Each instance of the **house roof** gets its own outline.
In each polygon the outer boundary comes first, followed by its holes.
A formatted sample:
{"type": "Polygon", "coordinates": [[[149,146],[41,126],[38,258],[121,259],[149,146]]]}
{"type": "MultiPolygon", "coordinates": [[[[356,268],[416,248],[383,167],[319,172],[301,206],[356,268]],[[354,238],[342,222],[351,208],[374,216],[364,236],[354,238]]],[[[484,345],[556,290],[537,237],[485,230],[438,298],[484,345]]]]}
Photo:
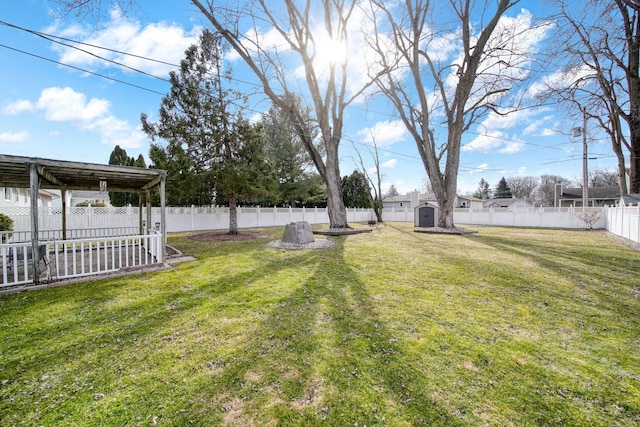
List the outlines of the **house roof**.
{"type": "Polygon", "coordinates": [[[622,199],[625,206],[630,206],[628,205],[634,204],[638,205],[640,202],[640,194],[624,194],[623,196],[622,194],[622,199]]]}
{"type": "Polygon", "coordinates": [[[527,198],[499,198],[495,199],[489,199],[484,201],[484,207],[496,206],[505,207],[509,207],[515,204],[529,205],[533,205],[532,200],[527,198]]]}
{"type": "MultiPolygon", "coordinates": [[[[612,186],[608,187],[588,187],[588,195],[589,199],[607,199],[618,200],[620,197],[620,186],[612,186]]],[[[582,199],[582,187],[578,187],[576,188],[563,188],[562,193],[560,197],[562,199],[582,199]]]]}
{"type": "Polygon", "coordinates": [[[126,192],[137,192],[149,190],[159,186],[160,182],[166,178],[166,171],[154,169],[147,169],[123,166],[105,165],[39,158],[15,156],[0,154],[0,186],[30,188],[30,165],[35,165],[40,181],[40,188],[47,189],[76,190],[100,190],[100,181],[107,181],[107,191],[126,192]]]}
{"type": "MultiPolygon", "coordinates": [[[[388,203],[407,202],[411,202],[411,194],[406,194],[404,195],[390,196],[383,199],[383,202],[388,203]]],[[[435,201],[435,195],[430,193],[426,194],[422,192],[419,197],[419,202],[428,201],[435,201]]]]}
{"type": "Polygon", "coordinates": [[[94,200],[109,200],[108,192],[90,191],[73,191],[71,195],[71,199],[94,200]]]}

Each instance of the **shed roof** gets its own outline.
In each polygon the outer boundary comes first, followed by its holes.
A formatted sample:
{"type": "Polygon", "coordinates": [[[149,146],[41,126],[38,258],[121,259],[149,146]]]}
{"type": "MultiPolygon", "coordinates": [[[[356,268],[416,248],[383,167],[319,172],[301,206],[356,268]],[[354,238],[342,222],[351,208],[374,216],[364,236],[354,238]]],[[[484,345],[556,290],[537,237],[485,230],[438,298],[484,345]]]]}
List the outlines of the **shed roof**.
{"type": "Polygon", "coordinates": [[[137,192],[150,190],[159,185],[166,176],[166,172],[161,170],[112,165],[106,165],[39,158],[8,155],[0,154],[0,186],[23,188],[30,188],[30,165],[35,163],[40,179],[40,188],[47,189],[76,190],[99,190],[101,181],[107,181],[107,191],[124,192],[137,192]]]}

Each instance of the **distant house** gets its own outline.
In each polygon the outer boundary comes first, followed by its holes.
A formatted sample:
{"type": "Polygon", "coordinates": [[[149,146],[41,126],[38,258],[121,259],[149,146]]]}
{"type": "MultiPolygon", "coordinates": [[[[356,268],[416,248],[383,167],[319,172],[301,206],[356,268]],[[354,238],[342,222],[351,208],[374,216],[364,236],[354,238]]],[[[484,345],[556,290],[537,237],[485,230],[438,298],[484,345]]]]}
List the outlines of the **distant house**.
{"type": "Polygon", "coordinates": [[[625,207],[636,206],[640,205],[640,194],[625,194],[621,196],[620,201],[620,206],[625,207]]]}
{"type": "MultiPolygon", "coordinates": [[[[30,207],[31,203],[31,190],[26,188],[22,188],[0,187],[2,190],[2,197],[0,197],[0,207],[30,207]]],[[[52,203],[55,198],[59,198],[59,196],[51,192],[44,190],[38,190],[38,207],[48,208],[52,207],[52,203]]]]}
{"type": "Polygon", "coordinates": [[[484,200],[476,198],[472,196],[463,196],[457,195],[456,200],[455,207],[460,208],[469,208],[473,210],[482,209],[484,200]]]}
{"type": "Polygon", "coordinates": [[[484,201],[483,207],[488,208],[507,208],[512,209],[525,208],[529,208],[534,206],[533,199],[527,198],[500,198],[496,199],[489,199],[484,201]]]}
{"type": "MultiPolygon", "coordinates": [[[[588,187],[588,197],[587,206],[596,206],[615,205],[621,201],[620,186],[611,186],[607,187],[588,187]]],[[[582,187],[578,187],[576,188],[561,188],[557,195],[557,207],[583,207],[583,200],[582,187]]]]}
{"type": "Polygon", "coordinates": [[[428,202],[435,203],[437,204],[436,199],[434,194],[430,193],[420,193],[416,191],[403,195],[393,196],[387,197],[382,200],[383,204],[383,208],[387,209],[394,208],[415,208],[417,205],[428,202]]]}
{"type": "MultiPolygon", "coordinates": [[[[408,194],[388,197],[383,199],[383,208],[387,209],[390,208],[411,208],[413,209],[420,205],[428,203],[437,207],[438,205],[435,195],[432,193],[422,193],[415,191],[408,194]]],[[[459,208],[463,208],[482,209],[482,200],[469,196],[463,196],[457,195],[454,203],[454,207],[459,208]]]]}
{"type": "Polygon", "coordinates": [[[74,207],[79,205],[90,205],[94,206],[96,205],[111,206],[108,192],[92,191],[70,191],[66,193],[68,198],[67,202],[68,206],[74,207]]]}

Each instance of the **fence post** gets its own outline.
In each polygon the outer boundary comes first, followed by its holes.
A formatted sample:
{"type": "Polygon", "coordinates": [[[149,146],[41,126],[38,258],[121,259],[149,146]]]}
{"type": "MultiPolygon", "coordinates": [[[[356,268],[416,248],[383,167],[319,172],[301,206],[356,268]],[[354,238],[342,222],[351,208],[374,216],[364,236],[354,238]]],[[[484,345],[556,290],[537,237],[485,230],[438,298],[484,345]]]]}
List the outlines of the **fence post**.
{"type": "Polygon", "coordinates": [[[260,227],[260,222],[261,210],[260,206],[257,206],[256,212],[257,226],[260,227]]]}
{"type": "Polygon", "coordinates": [[[640,242],[640,203],[639,201],[636,207],[636,221],[637,237],[636,242],[640,242]]]}

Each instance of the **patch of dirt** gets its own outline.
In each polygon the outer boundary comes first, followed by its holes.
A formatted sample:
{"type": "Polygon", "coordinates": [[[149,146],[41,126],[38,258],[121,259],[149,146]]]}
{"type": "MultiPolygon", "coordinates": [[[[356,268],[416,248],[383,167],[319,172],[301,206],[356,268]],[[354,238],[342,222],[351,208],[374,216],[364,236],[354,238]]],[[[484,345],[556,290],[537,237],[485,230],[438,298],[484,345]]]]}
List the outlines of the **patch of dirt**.
{"type": "Polygon", "coordinates": [[[189,236],[190,240],[206,242],[209,241],[223,242],[230,241],[248,241],[261,239],[270,237],[270,236],[257,232],[247,231],[243,231],[236,234],[230,234],[227,232],[215,231],[207,232],[196,234],[189,236]]]}
{"type": "Polygon", "coordinates": [[[603,231],[602,234],[603,233],[609,237],[610,239],[615,240],[619,242],[636,251],[640,251],[640,243],[634,241],[615,234],[607,231],[603,231]]]}

